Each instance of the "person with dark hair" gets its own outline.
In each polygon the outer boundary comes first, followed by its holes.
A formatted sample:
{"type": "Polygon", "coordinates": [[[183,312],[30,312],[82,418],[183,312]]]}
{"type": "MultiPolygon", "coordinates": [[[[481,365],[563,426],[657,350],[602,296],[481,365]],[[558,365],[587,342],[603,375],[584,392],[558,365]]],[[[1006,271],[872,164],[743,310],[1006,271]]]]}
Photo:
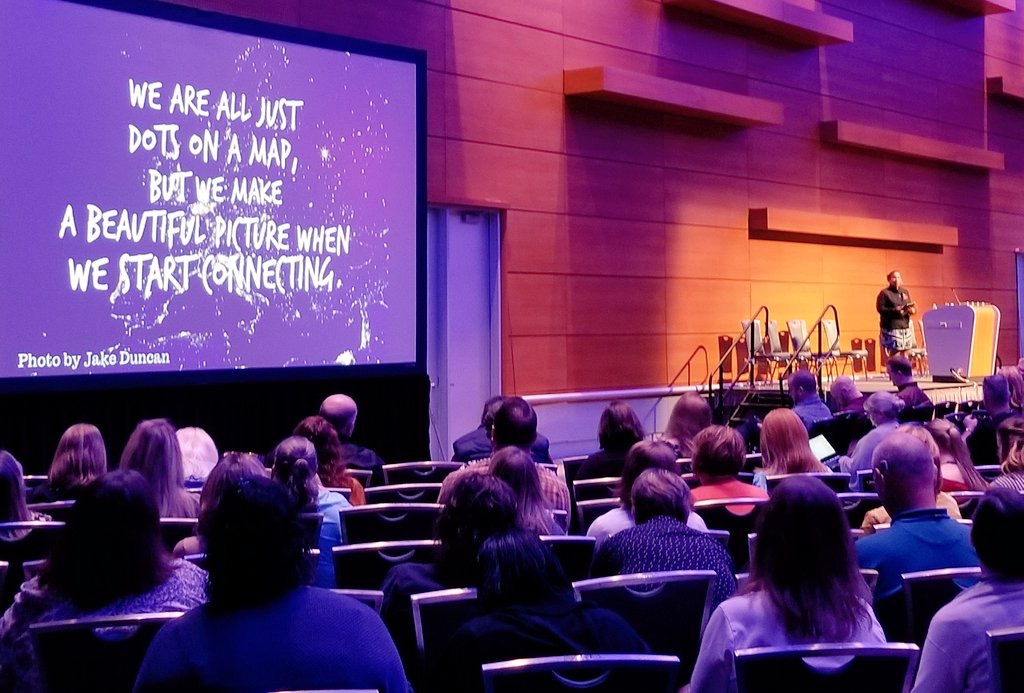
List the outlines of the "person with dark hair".
{"type": "Polygon", "coordinates": [[[0,691],[41,691],[42,686],[29,631],[30,624],[94,616],[106,616],[188,610],[205,601],[206,573],[190,563],[169,559],[161,541],[158,510],[151,488],[138,472],[123,470],[106,474],[86,486],[73,507],[65,528],[40,574],[23,584],[12,605],[0,620],[0,691]]]}
{"type": "Polygon", "coordinates": [[[483,690],[481,667],[486,663],[521,658],[566,655],[612,653],[619,654],[645,654],[649,649],[634,629],[617,614],[584,601],[577,601],[557,559],[532,532],[516,528],[492,535],[484,541],[479,556],[481,579],[478,589],[478,601],[483,614],[460,627],[448,642],[433,672],[434,690],[470,693],[483,690]]]}
{"type": "Polygon", "coordinates": [[[321,404],[319,415],[328,421],[336,430],[341,447],[341,462],[347,468],[353,468],[371,471],[370,485],[384,485],[383,468],[384,462],[374,450],[354,443],[352,439],[358,413],[358,407],[352,398],[343,394],[335,394],[326,398],[321,404]]]}
{"type": "Polygon", "coordinates": [[[914,380],[912,364],[906,356],[900,355],[894,355],[887,363],[886,370],[891,382],[897,387],[896,396],[903,400],[907,408],[926,407],[934,404],[914,380]]]}
{"type": "Polygon", "coordinates": [[[984,378],[982,382],[982,392],[984,415],[972,414],[964,420],[966,441],[971,460],[975,466],[1000,465],[1003,461],[998,449],[997,438],[997,430],[1002,423],[1012,417],[1017,416],[1010,404],[1010,393],[1007,378],[1002,375],[992,375],[984,378]]]}
{"type": "Polygon", "coordinates": [[[817,390],[817,382],[814,374],[806,370],[796,370],[788,377],[788,391],[793,400],[792,411],[799,417],[806,429],[810,429],[813,424],[833,418],[833,414],[819,396],[817,390]]]}
{"type": "MultiPolygon", "coordinates": [[[[767,498],[767,494],[763,489],[740,481],[738,476],[744,464],[746,448],[742,438],[736,430],[726,426],[713,425],[698,433],[693,442],[693,455],[692,464],[694,475],[700,483],[693,491],[693,500],[698,501],[737,498],[767,498]]],[[[802,428],[802,424],[796,418],[796,424],[802,428]]]]}
{"type": "Polygon", "coordinates": [[[133,431],[121,455],[119,468],[123,470],[134,470],[142,474],[149,483],[156,497],[161,517],[195,518],[198,513],[198,495],[188,492],[184,485],[184,469],[181,451],[174,426],[167,419],[150,419],[141,421],[133,431]]]}
{"type": "MultiPolygon", "coordinates": [[[[454,441],[452,461],[467,462],[487,459],[493,453],[492,433],[494,418],[497,411],[506,398],[500,395],[490,398],[485,402],[481,416],[480,425],[475,429],[461,436],[454,441]]],[[[550,445],[548,438],[538,432],[534,442],[530,449],[530,453],[535,462],[542,464],[548,464],[552,462],[549,451],[550,445]]]]}
{"type": "Polygon", "coordinates": [[[875,484],[884,507],[893,520],[888,530],[864,537],[855,544],[860,567],[879,570],[879,579],[875,590],[876,606],[880,600],[898,596],[902,589],[902,573],[945,568],[978,566],[978,558],[969,541],[970,529],[949,517],[946,511],[935,506],[940,483],[937,466],[926,444],[907,433],[895,432],[885,439],[875,450],[873,459],[875,484]]]}
{"type": "Polygon", "coordinates": [[[905,355],[915,347],[914,331],[910,321],[912,315],[916,313],[916,304],[911,298],[908,290],[904,287],[900,271],[894,270],[887,274],[888,286],[880,291],[876,299],[876,309],[880,317],[880,345],[890,356],[905,355]]]}
{"type": "Polygon", "coordinates": [[[294,501],[281,485],[265,478],[246,478],[225,492],[212,514],[207,540],[207,565],[209,573],[209,603],[162,627],[147,653],[136,683],[136,692],[193,690],[224,691],[347,689],[369,689],[389,693],[405,693],[409,688],[395,647],[376,612],[348,597],[308,585],[308,554],[294,501]]]}
{"type": "Polygon", "coordinates": [[[435,525],[436,550],[433,563],[410,562],[399,564],[390,569],[383,584],[384,599],[381,613],[408,667],[412,667],[416,656],[410,601],[411,594],[451,588],[473,587],[479,582],[477,556],[484,540],[491,535],[516,526],[517,518],[516,494],[509,485],[491,474],[469,474],[458,480],[435,525]]]}
{"type": "Polygon", "coordinates": [[[731,654],[741,648],[768,647],[827,642],[880,643],[885,641],[882,629],[872,613],[868,589],[858,570],[846,517],[836,494],[817,478],[796,475],[783,480],[773,492],[759,521],[756,550],[752,554],[750,579],[738,596],[728,599],[715,609],[706,627],[690,685],[691,693],[736,692],[736,676],[731,654]]]}
{"type": "Polygon", "coordinates": [[[705,398],[693,392],[686,392],[678,399],[672,409],[661,440],[669,444],[673,449],[677,458],[686,458],[692,456],[692,442],[697,433],[712,424],[712,410],[705,398]]]}
{"type": "MultiPolygon", "coordinates": [[[[619,507],[611,510],[596,518],[587,530],[587,536],[595,537],[595,553],[606,540],[622,530],[635,526],[632,502],[632,488],[638,477],[647,469],[662,469],[678,474],[679,470],[675,451],[669,443],[662,441],[642,441],[633,445],[627,455],[622,474],[618,485],[619,507]]],[[[685,521],[690,528],[707,532],[707,526],[696,513],[690,512],[685,521]]]]}
{"type": "Polygon", "coordinates": [[[29,510],[26,503],[24,479],[21,464],[8,451],[0,449],[0,522],[48,521],[52,519],[47,515],[29,510]]]}
{"type": "Polygon", "coordinates": [[[71,426],[63,433],[58,443],[49,471],[47,479],[29,492],[27,499],[29,503],[37,503],[75,500],[86,485],[107,472],[107,454],[103,438],[99,430],[91,424],[79,423],[71,426]]]}
{"type": "MultiPolygon", "coordinates": [[[[516,447],[529,452],[536,439],[537,433],[537,414],[526,400],[518,397],[504,398],[495,414],[492,430],[492,453],[507,447],[516,447]]],[[[545,500],[553,510],[569,511],[569,496],[566,484],[549,469],[538,468],[538,475],[545,500]]],[[[469,464],[447,476],[443,482],[439,497],[439,503],[445,504],[450,497],[455,484],[467,475],[486,473],[490,472],[491,458],[469,464]]]]}
{"type": "Polygon", "coordinates": [[[322,486],[333,488],[346,488],[350,490],[349,502],[354,506],[364,505],[366,501],[363,485],[348,473],[342,453],[341,442],[334,427],[322,416],[311,416],[303,419],[295,428],[293,435],[305,437],[312,442],[316,451],[318,465],[317,474],[322,486]]]}
{"type": "Polygon", "coordinates": [[[352,506],[342,494],[324,489],[317,475],[318,463],[315,447],[309,439],[297,435],[287,438],[277,445],[272,454],[273,462],[271,477],[287,488],[299,512],[321,513],[323,517],[318,544],[320,552],[316,578],[317,587],[332,588],[336,586],[334,570],[332,548],[342,544],[340,509],[352,506]]]}
{"type": "Polygon", "coordinates": [[[1020,536],[1024,536],[1024,496],[1011,489],[995,488],[987,491],[975,513],[971,537],[984,571],[980,582],[966,589],[936,613],[931,622],[924,645],[914,690],[918,693],[986,693],[991,690],[992,665],[990,660],[986,632],[999,629],[1024,626],[1024,554],[1019,549],[1020,536]]]}
{"type": "Polygon", "coordinates": [[[736,588],[733,563],[724,546],[706,533],[692,529],[686,525],[686,520],[691,511],[690,492],[684,481],[676,473],[662,469],[649,469],[641,474],[633,486],[631,496],[636,526],[623,530],[604,542],[595,557],[591,572],[594,577],[610,575],[677,570],[714,570],[717,575],[712,602],[712,609],[734,593],[736,588]]]}
{"type": "Polygon", "coordinates": [[[579,479],[620,476],[624,465],[625,457],[632,445],[644,439],[645,434],[643,426],[634,410],[627,403],[620,401],[613,401],[603,411],[599,420],[598,435],[600,450],[588,456],[577,471],[574,478],[579,479]]]}
{"type": "Polygon", "coordinates": [[[539,535],[564,534],[564,529],[557,524],[541,490],[537,466],[527,451],[511,446],[502,449],[495,453],[491,462],[491,474],[507,483],[517,496],[517,526],[534,532],[539,535]]]}
{"type": "Polygon", "coordinates": [[[991,487],[999,487],[1010,488],[1020,492],[1024,492],[1024,418],[1015,416],[1003,420],[997,430],[997,448],[1001,465],[1001,474],[991,481],[991,487]]]}

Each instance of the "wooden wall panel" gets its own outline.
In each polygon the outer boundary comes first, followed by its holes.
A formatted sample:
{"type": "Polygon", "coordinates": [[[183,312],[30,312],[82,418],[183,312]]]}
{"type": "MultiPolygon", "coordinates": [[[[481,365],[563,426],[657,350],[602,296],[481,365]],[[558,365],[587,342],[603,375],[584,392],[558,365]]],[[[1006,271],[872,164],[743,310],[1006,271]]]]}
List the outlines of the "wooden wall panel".
{"type": "Polygon", "coordinates": [[[560,95],[541,90],[524,88],[481,79],[449,75],[446,83],[448,108],[446,109],[445,130],[449,138],[561,153],[564,149],[563,108],[564,100],[560,95]]]}
{"type": "Polygon", "coordinates": [[[571,390],[603,389],[620,387],[623,380],[639,387],[662,385],[667,382],[665,335],[632,335],[620,336],[594,335],[590,336],[571,336],[567,338],[567,357],[568,383],[571,390]]]}
{"type": "Polygon", "coordinates": [[[567,220],[567,234],[568,246],[567,261],[563,268],[571,274],[589,275],[659,277],[665,275],[665,226],[659,223],[580,216],[569,216],[567,220]]]}
{"type": "Polygon", "coordinates": [[[568,320],[566,330],[569,334],[619,335],[623,334],[642,335],[664,335],[666,331],[665,280],[634,277],[613,277],[570,276],[568,280],[568,320]]]}
{"type": "Polygon", "coordinates": [[[561,63],[562,59],[562,40],[559,35],[493,19],[472,13],[452,11],[450,15],[450,39],[445,46],[446,56],[445,61],[446,69],[451,73],[561,93],[562,87],[561,63]]]}
{"type": "Polygon", "coordinates": [[[671,225],[666,227],[665,253],[666,275],[670,277],[701,279],[745,279],[749,277],[750,259],[747,230],[693,225],[671,225]]]}
{"type": "Polygon", "coordinates": [[[564,214],[543,213],[518,210],[508,210],[505,219],[506,228],[503,233],[501,257],[504,270],[509,273],[520,272],[560,273],[565,272],[570,262],[570,251],[566,226],[567,218],[564,214]]]}
{"type": "Polygon", "coordinates": [[[751,304],[750,282],[734,280],[674,278],[667,281],[667,331],[671,334],[688,333],[692,334],[709,332],[727,334],[739,331],[739,321],[748,318],[759,304],[751,304]]]}
{"type": "Polygon", "coordinates": [[[547,335],[564,334],[570,322],[568,304],[568,283],[566,275],[511,273],[507,273],[504,284],[504,299],[507,309],[503,314],[506,331],[512,335],[547,335]]]}

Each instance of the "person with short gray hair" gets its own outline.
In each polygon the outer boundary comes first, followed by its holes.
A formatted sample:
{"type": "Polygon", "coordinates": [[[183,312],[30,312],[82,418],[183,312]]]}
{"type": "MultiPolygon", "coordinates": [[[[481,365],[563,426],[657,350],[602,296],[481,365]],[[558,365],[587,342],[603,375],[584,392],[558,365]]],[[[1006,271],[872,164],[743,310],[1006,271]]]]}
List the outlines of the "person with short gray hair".
{"type": "Polygon", "coordinates": [[[894,394],[886,392],[879,392],[871,395],[865,402],[864,409],[874,428],[856,443],[850,457],[840,457],[840,470],[851,475],[851,490],[861,491],[857,471],[871,469],[872,456],[877,446],[889,435],[895,431],[899,424],[898,419],[899,413],[905,406],[903,401],[894,394]]]}

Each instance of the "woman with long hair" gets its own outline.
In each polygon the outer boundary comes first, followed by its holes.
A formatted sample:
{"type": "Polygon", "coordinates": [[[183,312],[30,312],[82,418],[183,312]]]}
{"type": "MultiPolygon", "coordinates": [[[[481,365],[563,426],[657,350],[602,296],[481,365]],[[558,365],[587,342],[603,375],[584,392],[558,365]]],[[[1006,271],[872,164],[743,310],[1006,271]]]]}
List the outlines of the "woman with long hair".
{"type": "Polygon", "coordinates": [[[736,677],[731,654],[738,649],[816,643],[885,642],[884,634],[870,607],[868,587],[859,572],[846,517],[836,494],[815,477],[793,476],[783,480],[774,491],[760,518],[756,548],[751,559],[751,577],[738,596],[726,600],[714,611],[704,633],[691,682],[691,693],[736,691],[736,677]]]}
{"type": "Polygon", "coordinates": [[[107,472],[107,454],[103,438],[98,428],[88,423],[79,423],[71,426],[64,432],[59,441],[50,467],[47,480],[29,492],[29,502],[35,503],[74,500],[88,483],[107,472]]]}
{"type": "Polygon", "coordinates": [[[107,474],[87,485],[75,503],[62,534],[40,575],[24,583],[13,604],[0,621],[0,690],[37,691],[42,689],[29,632],[30,624],[91,616],[107,616],[165,611],[186,611],[204,602],[206,577],[202,570],[187,562],[171,560],[164,549],[160,534],[158,509],[149,484],[139,473],[125,469],[107,474]]]}
{"type": "Polygon", "coordinates": [[[272,478],[284,485],[299,512],[321,513],[323,518],[318,544],[320,552],[315,585],[332,589],[336,586],[331,548],[342,544],[340,508],[350,507],[350,503],[339,493],[325,489],[317,476],[318,462],[316,451],[311,441],[301,436],[292,436],[279,443],[272,453],[272,478]]]}
{"type": "Polygon", "coordinates": [[[349,500],[353,506],[365,505],[366,500],[364,490],[360,482],[348,473],[342,453],[342,446],[336,430],[332,424],[321,416],[309,416],[300,421],[292,435],[303,436],[312,442],[316,451],[318,462],[317,474],[323,486],[331,488],[349,488],[351,493],[349,500]]]}
{"type": "Polygon", "coordinates": [[[761,428],[761,447],[763,466],[766,475],[776,475],[829,472],[828,468],[817,459],[811,449],[807,430],[797,415],[790,409],[781,408],[773,410],[766,415],[761,428]]]}
{"type": "Polygon", "coordinates": [[[672,446],[677,458],[690,457],[692,453],[692,443],[693,439],[699,431],[711,425],[712,421],[712,414],[710,406],[704,398],[694,392],[687,392],[680,397],[674,405],[661,440],[672,446]]]}
{"type": "Polygon", "coordinates": [[[964,438],[958,427],[951,422],[940,418],[927,422],[924,426],[938,447],[942,480],[941,491],[985,491],[989,485],[974,467],[964,438]]]}
{"type": "Polygon", "coordinates": [[[632,445],[644,439],[645,434],[643,426],[634,410],[624,401],[613,401],[605,408],[600,417],[598,429],[598,440],[601,449],[588,457],[576,472],[575,478],[584,479],[617,476],[621,475],[625,457],[632,445]]]}
{"type": "Polygon", "coordinates": [[[1005,487],[1024,492],[1024,418],[1018,417],[1011,417],[1002,422],[997,429],[997,446],[1002,473],[991,482],[991,487],[1005,487]]]}
{"type": "Polygon", "coordinates": [[[174,426],[167,419],[150,419],[141,421],[133,431],[122,453],[119,466],[120,470],[131,470],[139,472],[149,483],[155,495],[161,517],[195,518],[198,513],[198,496],[187,491],[184,485],[184,470],[181,451],[174,426]]]}
{"type": "Polygon", "coordinates": [[[494,476],[504,481],[512,488],[517,498],[517,523],[519,527],[534,532],[539,535],[564,534],[564,530],[556,523],[541,490],[537,466],[528,452],[513,446],[509,446],[500,450],[493,455],[489,472],[494,476]]]}
{"type": "Polygon", "coordinates": [[[25,488],[21,465],[8,451],[0,449],[0,522],[17,522],[49,520],[49,517],[40,513],[33,513],[27,508],[25,496],[25,488]]]}

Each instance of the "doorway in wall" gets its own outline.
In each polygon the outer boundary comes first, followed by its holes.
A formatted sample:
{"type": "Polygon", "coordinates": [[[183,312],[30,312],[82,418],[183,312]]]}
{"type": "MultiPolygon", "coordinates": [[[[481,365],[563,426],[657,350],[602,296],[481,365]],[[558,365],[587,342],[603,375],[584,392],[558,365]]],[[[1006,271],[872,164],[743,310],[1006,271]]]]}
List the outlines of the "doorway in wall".
{"type": "Polygon", "coordinates": [[[500,214],[495,210],[430,207],[428,221],[428,299],[427,364],[431,385],[430,408],[430,452],[433,460],[451,459],[453,440],[478,426],[483,403],[491,396],[500,392],[500,214]]]}

